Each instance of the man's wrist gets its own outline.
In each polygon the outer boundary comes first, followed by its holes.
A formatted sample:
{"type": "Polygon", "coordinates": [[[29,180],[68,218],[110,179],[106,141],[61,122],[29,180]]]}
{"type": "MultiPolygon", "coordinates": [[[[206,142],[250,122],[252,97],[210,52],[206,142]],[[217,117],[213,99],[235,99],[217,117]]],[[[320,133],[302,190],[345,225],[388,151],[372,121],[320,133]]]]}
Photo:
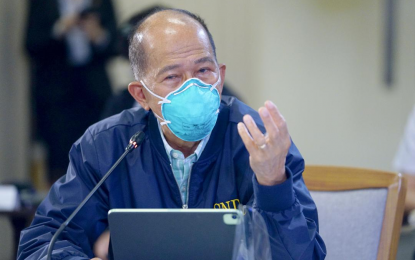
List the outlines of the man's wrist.
{"type": "Polygon", "coordinates": [[[256,205],[261,209],[265,211],[278,212],[286,209],[292,206],[295,201],[295,197],[293,187],[293,181],[292,174],[289,168],[285,168],[286,170],[286,180],[281,183],[276,185],[270,186],[261,185],[254,174],[253,179],[253,184],[256,205]]]}
{"type": "Polygon", "coordinates": [[[285,156],[284,159],[280,161],[280,162],[277,167],[274,167],[274,171],[270,172],[266,174],[260,174],[256,175],[257,180],[260,185],[267,186],[272,186],[280,184],[287,180],[287,176],[285,164],[285,156]]]}
{"type": "Polygon", "coordinates": [[[258,183],[259,184],[263,186],[273,186],[281,184],[287,180],[287,175],[284,168],[283,172],[280,176],[279,178],[268,179],[263,177],[256,176],[258,183]]]}

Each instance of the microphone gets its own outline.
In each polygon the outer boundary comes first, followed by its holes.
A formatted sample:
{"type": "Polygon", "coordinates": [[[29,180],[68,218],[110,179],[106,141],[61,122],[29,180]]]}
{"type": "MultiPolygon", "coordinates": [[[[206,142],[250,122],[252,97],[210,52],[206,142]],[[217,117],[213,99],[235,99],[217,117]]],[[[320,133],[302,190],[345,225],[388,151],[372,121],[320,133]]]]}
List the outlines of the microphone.
{"type": "Polygon", "coordinates": [[[47,256],[47,260],[51,260],[52,251],[55,243],[60,234],[70,222],[76,215],[79,211],[88,201],[92,196],[100,187],[113,171],[124,158],[124,157],[134,149],[138,147],[143,142],[145,135],[142,131],[139,131],[131,137],[128,145],[125,149],[124,153],[120,157],[102,178],[85,198],[68,218],[65,222],[63,222],[57,231],[52,238],[48,249],[47,256]]]}

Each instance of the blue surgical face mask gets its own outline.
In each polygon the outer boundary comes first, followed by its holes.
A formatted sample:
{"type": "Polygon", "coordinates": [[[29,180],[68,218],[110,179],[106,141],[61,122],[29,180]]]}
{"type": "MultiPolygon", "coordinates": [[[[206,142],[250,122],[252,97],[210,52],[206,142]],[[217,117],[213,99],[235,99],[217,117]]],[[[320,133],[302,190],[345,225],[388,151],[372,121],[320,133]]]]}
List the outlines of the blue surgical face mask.
{"type": "Polygon", "coordinates": [[[187,80],[177,89],[169,93],[164,98],[155,94],[145,85],[143,81],[139,82],[154,96],[160,99],[162,118],[154,113],[161,121],[160,125],[167,125],[171,132],[179,138],[185,141],[199,141],[211,133],[216,123],[219,111],[220,101],[220,96],[216,87],[220,81],[220,75],[218,81],[212,85],[204,82],[197,78],[191,78],[187,80]]]}

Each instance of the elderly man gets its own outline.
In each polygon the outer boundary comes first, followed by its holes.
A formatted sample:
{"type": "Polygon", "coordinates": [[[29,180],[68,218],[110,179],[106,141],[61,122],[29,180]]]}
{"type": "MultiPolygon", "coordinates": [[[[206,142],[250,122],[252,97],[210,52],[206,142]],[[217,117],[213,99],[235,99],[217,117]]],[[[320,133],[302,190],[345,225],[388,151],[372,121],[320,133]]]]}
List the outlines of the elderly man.
{"type": "Polygon", "coordinates": [[[142,144],[122,162],[102,187],[72,221],[55,245],[53,255],[60,259],[87,259],[93,257],[91,245],[108,226],[107,211],[112,208],[236,208],[238,204],[252,205],[260,212],[267,224],[273,259],[325,259],[325,245],[318,233],[318,220],[316,207],[302,179],[304,161],[290,138],[285,121],[275,105],[269,101],[256,112],[236,99],[221,96],[226,69],[225,64],[217,64],[214,41],[202,19],[186,11],[174,9],[163,9],[151,14],[139,23],[130,45],[130,58],[135,76],[137,80],[129,85],[130,94],[140,103],[142,108],[129,110],[94,125],[75,143],[70,152],[70,164],[66,175],[53,185],[48,196],[39,207],[32,225],[22,232],[18,255],[19,259],[39,259],[44,256],[52,235],[122,153],[130,137],[139,130],[145,131],[146,137],[142,144]]]}

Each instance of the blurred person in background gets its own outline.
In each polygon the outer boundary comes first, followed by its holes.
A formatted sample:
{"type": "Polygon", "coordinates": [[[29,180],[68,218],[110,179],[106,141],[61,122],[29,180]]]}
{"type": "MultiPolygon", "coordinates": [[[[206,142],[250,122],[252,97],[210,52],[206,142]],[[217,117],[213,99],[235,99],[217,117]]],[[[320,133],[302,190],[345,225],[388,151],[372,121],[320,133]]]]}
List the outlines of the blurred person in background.
{"type": "Polygon", "coordinates": [[[107,99],[111,94],[110,82],[105,68],[107,60],[115,53],[116,31],[116,21],[113,6],[111,0],[30,0],[29,5],[25,43],[26,50],[30,57],[32,101],[34,137],[46,145],[48,157],[48,179],[51,184],[65,173],[69,161],[67,153],[72,144],[85,130],[88,126],[97,121],[107,99]]]}
{"type": "Polygon", "coordinates": [[[394,161],[394,168],[399,172],[405,174],[408,184],[406,199],[405,204],[405,210],[406,214],[408,214],[415,209],[415,105],[408,119],[406,127],[396,155],[394,161]]]}
{"type": "MultiPolygon", "coordinates": [[[[407,190],[405,204],[405,210],[403,222],[403,226],[410,227],[409,230],[413,230],[415,219],[415,179],[415,106],[414,106],[410,115],[408,118],[404,132],[397,152],[394,159],[393,165],[395,170],[405,175],[407,182],[407,190]]],[[[412,255],[412,259],[415,259],[415,251],[412,255]]]]}

